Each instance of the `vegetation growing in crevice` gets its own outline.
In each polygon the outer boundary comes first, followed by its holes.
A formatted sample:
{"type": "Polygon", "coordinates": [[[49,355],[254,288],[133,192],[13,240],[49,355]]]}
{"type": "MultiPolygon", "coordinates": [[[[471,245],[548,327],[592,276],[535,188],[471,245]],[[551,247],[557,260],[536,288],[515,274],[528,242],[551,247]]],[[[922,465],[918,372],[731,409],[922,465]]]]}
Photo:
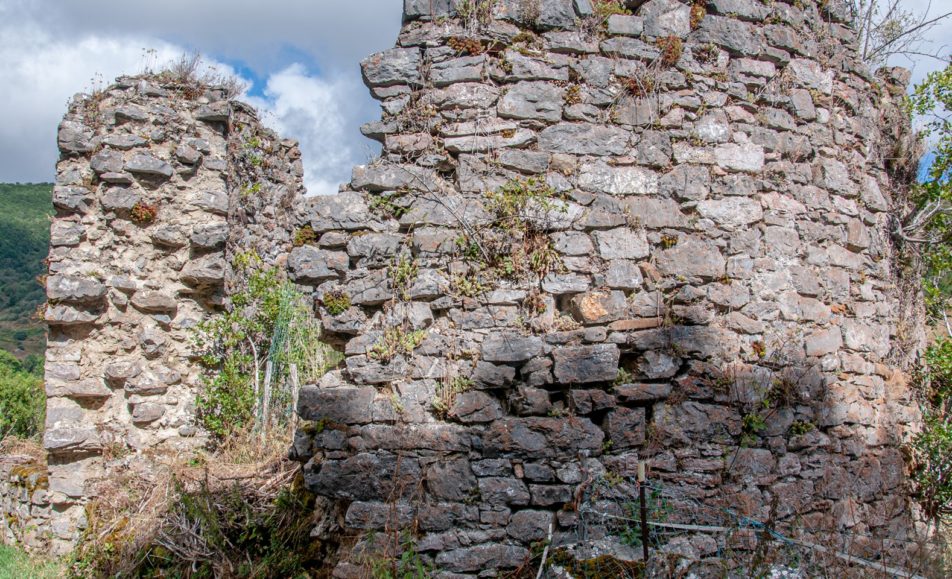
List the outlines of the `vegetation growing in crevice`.
{"type": "Polygon", "coordinates": [[[660,61],[662,66],[667,67],[672,67],[678,62],[683,52],[683,41],[678,37],[670,34],[669,36],[660,38],[656,41],[658,47],[661,51],[660,61]]]}
{"type": "Polygon", "coordinates": [[[131,208],[130,213],[131,220],[138,225],[143,226],[151,224],[156,220],[158,213],[158,209],[157,205],[148,203],[143,201],[138,202],[131,208]]]}
{"type": "Polygon", "coordinates": [[[384,335],[372,346],[368,352],[368,356],[373,359],[388,362],[398,355],[409,355],[422,343],[426,336],[426,330],[417,330],[409,331],[401,327],[386,328],[384,335]]]}
{"type": "Polygon", "coordinates": [[[344,290],[330,290],[324,294],[321,302],[330,315],[334,316],[339,315],[348,310],[351,306],[351,298],[344,290]]]}
{"type": "Polygon", "coordinates": [[[296,230],[294,235],[293,244],[296,247],[317,243],[318,237],[316,233],[309,224],[301,227],[296,230]]]}
{"type": "Polygon", "coordinates": [[[457,240],[458,253],[471,265],[468,274],[454,276],[453,286],[460,295],[474,295],[494,286],[498,279],[524,279],[529,276],[540,278],[561,266],[561,261],[547,233],[553,219],[558,219],[558,214],[566,212],[566,206],[552,187],[541,178],[529,177],[510,180],[498,189],[485,193],[485,207],[492,217],[488,223],[470,229],[471,233],[462,235],[457,240]]]}

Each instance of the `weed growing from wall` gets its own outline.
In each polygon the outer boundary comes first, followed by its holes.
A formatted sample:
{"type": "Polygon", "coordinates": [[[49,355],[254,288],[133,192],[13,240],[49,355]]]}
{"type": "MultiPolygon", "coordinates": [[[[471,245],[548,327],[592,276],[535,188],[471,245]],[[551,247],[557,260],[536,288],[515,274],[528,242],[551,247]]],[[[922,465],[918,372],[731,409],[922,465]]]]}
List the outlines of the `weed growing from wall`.
{"type": "Polygon", "coordinates": [[[203,385],[196,402],[201,423],[210,433],[220,440],[250,427],[265,428],[272,423],[285,423],[292,414],[293,386],[289,380],[291,364],[297,366],[300,384],[314,382],[339,361],[339,355],[321,341],[321,327],[313,314],[308,300],[288,281],[279,278],[277,269],[264,267],[257,255],[244,254],[237,257],[234,265],[237,272],[245,278],[244,288],[232,296],[229,310],[199,325],[195,339],[206,371],[203,385]],[[272,370],[269,376],[266,370],[269,362],[272,370]]]}

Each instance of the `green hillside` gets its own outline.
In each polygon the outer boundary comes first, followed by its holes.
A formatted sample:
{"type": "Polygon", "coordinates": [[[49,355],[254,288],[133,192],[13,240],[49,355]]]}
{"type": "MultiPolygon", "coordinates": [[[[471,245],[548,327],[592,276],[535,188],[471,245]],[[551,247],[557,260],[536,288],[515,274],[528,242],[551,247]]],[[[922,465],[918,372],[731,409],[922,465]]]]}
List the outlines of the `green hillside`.
{"type": "Polygon", "coordinates": [[[45,290],[36,280],[46,272],[42,261],[47,257],[49,238],[49,217],[53,211],[51,203],[52,184],[0,184],[0,348],[9,351],[22,358],[30,354],[42,354],[45,346],[45,326],[33,317],[37,307],[45,301],[45,290]]]}

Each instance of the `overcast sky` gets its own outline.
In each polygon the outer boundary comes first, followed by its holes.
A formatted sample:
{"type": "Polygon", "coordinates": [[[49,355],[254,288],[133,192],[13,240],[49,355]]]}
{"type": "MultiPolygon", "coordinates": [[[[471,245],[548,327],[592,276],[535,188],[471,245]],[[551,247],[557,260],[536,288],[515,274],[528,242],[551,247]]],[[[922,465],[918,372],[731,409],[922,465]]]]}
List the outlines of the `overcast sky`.
{"type": "MultiPolygon", "coordinates": [[[[394,44],[400,25],[402,0],[161,0],[149,3],[130,0],[0,0],[0,182],[52,181],[56,157],[55,130],[71,95],[107,84],[120,74],[137,73],[168,61],[185,51],[198,51],[223,70],[233,71],[252,83],[248,99],[264,111],[265,121],[284,135],[301,140],[309,192],[330,193],[349,178],[351,166],[365,161],[377,149],[358,132],[362,123],[379,118],[379,109],[360,80],[359,60],[394,44]]],[[[917,80],[942,65],[937,61],[896,62],[913,69],[917,80]]],[[[947,21],[929,35],[934,39],[952,39],[952,21],[947,21]]],[[[908,7],[919,9],[929,0],[908,0],[908,7]]],[[[941,7],[947,0],[933,2],[941,7]]]]}

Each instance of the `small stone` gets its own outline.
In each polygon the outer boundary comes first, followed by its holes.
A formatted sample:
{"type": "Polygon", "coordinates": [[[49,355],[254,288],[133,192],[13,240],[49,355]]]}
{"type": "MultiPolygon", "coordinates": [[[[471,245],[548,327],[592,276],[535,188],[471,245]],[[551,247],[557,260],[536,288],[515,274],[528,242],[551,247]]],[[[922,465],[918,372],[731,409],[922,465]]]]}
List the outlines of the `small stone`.
{"type": "Polygon", "coordinates": [[[163,405],[149,402],[133,404],[131,417],[134,424],[139,425],[144,425],[154,422],[164,416],[166,410],[163,405]]]}
{"type": "Polygon", "coordinates": [[[102,208],[106,211],[129,211],[137,204],[141,202],[141,196],[131,189],[124,187],[111,187],[102,196],[100,200],[102,208]]]}
{"type": "Polygon", "coordinates": [[[174,313],[177,309],[177,301],[171,296],[159,291],[150,291],[137,292],[131,299],[132,305],[141,311],[148,313],[174,313]]]}
{"type": "Polygon", "coordinates": [[[164,178],[170,178],[174,173],[173,168],[166,162],[147,154],[136,154],[125,163],[124,170],[134,174],[150,176],[156,176],[164,178]]]}
{"type": "Polygon", "coordinates": [[[224,280],[227,267],[224,259],[218,255],[210,255],[189,262],[182,270],[180,276],[181,280],[185,283],[194,286],[208,286],[221,284],[224,280]]]}
{"type": "Polygon", "coordinates": [[[190,239],[193,246],[203,250],[209,250],[221,248],[227,239],[229,231],[229,225],[222,223],[220,224],[198,225],[193,230],[190,239]]]}
{"type": "Polygon", "coordinates": [[[229,101],[219,101],[200,106],[195,113],[195,118],[200,121],[209,122],[227,122],[231,116],[231,107],[229,101]]]}
{"type": "Polygon", "coordinates": [[[180,144],[176,149],[174,154],[177,160],[184,164],[193,165],[199,162],[202,157],[201,153],[194,148],[186,144],[180,144]]]}
{"type": "Polygon", "coordinates": [[[153,243],[161,247],[175,249],[180,247],[184,247],[187,243],[185,236],[180,228],[176,226],[169,226],[154,228],[150,233],[150,237],[153,243]]]}
{"type": "Polygon", "coordinates": [[[109,173],[109,172],[116,173],[123,171],[123,155],[117,152],[105,148],[90,159],[90,168],[98,174],[109,173]]]}
{"type": "Polygon", "coordinates": [[[228,215],[229,201],[227,193],[220,191],[203,191],[198,194],[193,204],[202,209],[218,215],[228,215]]]}

